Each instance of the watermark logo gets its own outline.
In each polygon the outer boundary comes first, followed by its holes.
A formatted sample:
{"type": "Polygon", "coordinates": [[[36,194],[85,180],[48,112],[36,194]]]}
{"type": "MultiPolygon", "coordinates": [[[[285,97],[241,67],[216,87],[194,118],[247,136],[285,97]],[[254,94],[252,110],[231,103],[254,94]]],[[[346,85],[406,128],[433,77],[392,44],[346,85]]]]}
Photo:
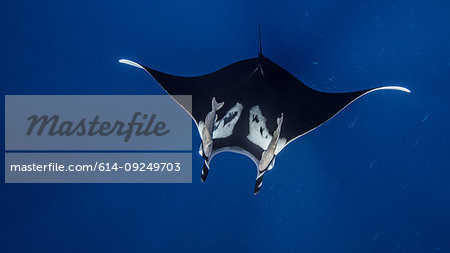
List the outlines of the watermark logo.
{"type": "Polygon", "coordinates": [[[64,121],[60,121],[60,116],[56,115],[51,116],[45,115],[33,115],[27,118],[30,122],[26,135],[31,136],[33,133],[40,136],[44,134],[51,136],[57,135],[62,136],[70,136],[74,135],[81,136],[95,136],[93,135],[108,136],[115,133],[118,136],[124,136],[124,141],[128,142],[133,134],[137,136],[149,136],[153,134],[156,136],[162,136],[167,134],[171,131],[165,127],[167,124],[163,121],[156,121],[156,114],[149,115],[139,112],[135,112],[132,117],[131,121],[127,123],[119,120],[112,121],[100,121],[100,116],[96,115],[93,120],[90,121],[84,118],[77,122],[68,120],[64,121]]]}
{"type": "MultiPolygon", "coordinates": [[[[7,95],[5,99],[5,126],[6,150],[192,150],[192,120],[187,112],[191,108],[182,108],[168,95],[117,95],[105,96],[81,95],[43,96],[37,95],[25,96],[7,95]]],[[[191,96],[178,96],[177,99],[191,100],[191,96]]]]}

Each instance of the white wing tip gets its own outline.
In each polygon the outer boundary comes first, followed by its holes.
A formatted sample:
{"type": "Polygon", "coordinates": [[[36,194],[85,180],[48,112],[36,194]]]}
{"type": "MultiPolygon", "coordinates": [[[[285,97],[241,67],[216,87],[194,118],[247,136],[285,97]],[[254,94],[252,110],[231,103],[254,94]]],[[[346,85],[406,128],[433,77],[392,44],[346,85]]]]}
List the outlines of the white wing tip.
{"type": "Polygon", "coordinates": [[[385,87],[381,87],[373,89],[372,91],[381,90],[397,90],[408,93],[410,93],[412,92],[408,89],[403,87],[397,86],[383,86],[385,87]]]}
{"type": "Polygon", "coordinates": [[[120,59],[119,62],[120,63],[126,64],[132,66],[143,69],[145,68],[141,65],[133,61],[125,59],[120,59]]]}

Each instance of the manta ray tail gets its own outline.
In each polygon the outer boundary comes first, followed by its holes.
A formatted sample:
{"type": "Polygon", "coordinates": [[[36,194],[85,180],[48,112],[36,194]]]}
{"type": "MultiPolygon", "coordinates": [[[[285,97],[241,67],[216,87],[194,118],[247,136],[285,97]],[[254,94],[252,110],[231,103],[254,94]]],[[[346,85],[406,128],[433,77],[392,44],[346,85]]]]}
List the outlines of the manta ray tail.
{"type": "Polygon", "coordinates": [[[261,56],[262,56],[262,46],[261,37],[261,33],[260,24],[258,24],[259,41],[259,50],[258,55],[261,56]]]}

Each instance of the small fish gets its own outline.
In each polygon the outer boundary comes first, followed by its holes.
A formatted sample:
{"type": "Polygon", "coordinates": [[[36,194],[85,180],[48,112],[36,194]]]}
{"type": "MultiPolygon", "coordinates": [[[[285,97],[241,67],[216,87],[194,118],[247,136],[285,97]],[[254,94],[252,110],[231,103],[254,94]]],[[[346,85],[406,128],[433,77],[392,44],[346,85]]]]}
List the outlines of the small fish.
{"type": "Polygon", "coordinates": [[[223,107],[224,103],[225,102],[217,103],[215,97],[213,97],[211,103],[211,110],[206,116],[204,124],[205,126],[202,130],[202,142],[203,152],[206,157],[210,158],[212,151],[212,146],[213,140],[212,140],[214,124],[217,120],[217,113],[216,115],[217,110],[218,110],[223,107]]]}
{"type": "Polygon", "coordinates": [[[427,114],[422,120],[422,122],[426,121],[429,117],[429,114],[427,114]]]}
{"type": "Polygon", "coordinates": [[[353,128],[355,125],[358,119],[356,116],[355,118],[350,124],[348,128],[349,129],[353,128]]]}
{"type": "Polygon", "coordinates": [[[374,162],[372,161],[370,165],[370,168],[369,169],[373,168],[374,162]]]}
{"type": "Polygon", "coordinates": [[[273,168],[275,160],[275,154],[276,150],[280,137],[281,127],[283,120],[283,114],[280,115],[282,116],[277,119],[277,127],[273,134],[273,135],[266,150],[263,151],[261,158],[258,164],[258,173],[255,187],[254,192],[255,194],[258,193],[262,184],[262,176],[264,175],[265,171],[270,170],[273,168]]]}
{"type": "Polygon", "coordinates": [[[396,252],[400,247],[400,245],[398,245],[394,248],[393,248],[392,252],[396,252]]]}
{"type": "Polygon", "coordinates": [[[412,148],[413,149],[415,149],[417,146],[419,141],[417,140],[413,143],[412,148]]]}
{"type": "Polygon", "coordinates": [[[277,127],[273,134],[273,135],[266,150],[263,151],[261,159],[258,164],[258,168],[259,172],[263,172],[266,170],[270,170],[269,165],[271,164],[275,157],[275,153],[278,143],[280,135],[282,122],[283,122],[283,114],[281,114],[281,117],[277,119],[277,127]]]}
{"type": "Polygon", "coordinates": [[[381,49],[377,56],[379,56],[377,57],[381,56],[381,54],[385,51],[384,47],[383,49],[381,49]]]}
{"type": "Polygon", "coordinates": [[[319,63],[317,61],[313,61],[312,64],[317,65],[319,63]]]}
{"type": "Polygon", "coordinates": [[[202,170],[201,176],[201,180],[203,183],[206,179],[209,172],[209,164],[213,148],[213,134],[214,124],[217,120],[217,111],[224,106],[224,102],[219,103],[218,104],[214,96],[211,102],[211,111],[206,115],[205,122],[200,122],[198,126],[202,125],[202,130],[200,131],[202,140],[202,143],[200,147],[199,152],[205,160],[202,170]]]}
{"type": "Polygon", "coordinates": [[[377,232],[372,238],[372,240],[374,240],[378,239],[379,235],[379,232],[377,232]]]}

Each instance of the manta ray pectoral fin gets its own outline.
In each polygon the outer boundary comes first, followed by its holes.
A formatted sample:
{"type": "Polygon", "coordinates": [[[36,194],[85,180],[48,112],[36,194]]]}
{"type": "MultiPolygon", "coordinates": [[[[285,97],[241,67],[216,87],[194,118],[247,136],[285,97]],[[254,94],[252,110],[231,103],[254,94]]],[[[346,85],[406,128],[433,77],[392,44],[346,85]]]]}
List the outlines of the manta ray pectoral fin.
{"type": "Polygon", "coordinates": [[[192,80],[188,78],[175,76],[157,71],[147,67],[143,65],[133,61],[125,59],[120,59],[119,62],[128,65],[144,70],[171,96],[173,100],[185,110],[194,121],[198,128],[198,122],[201,118],[195,118],[192,112],[192,105],[191,101],[183,98],[183,96],[176,96],[179,95],[193,95],[189,89],[183,89],[183,87],[190,87],[179,83],[188,80],[192,80]],[[171,85],[164,85],[169,82],[171,85]],[[176,84],[175,87],[173,85],[176,84]]]}
{"type": "Polygon", "coordinates": [[[404,87],[398,86],[385,86],[381,87],[375,88],[369,91],[370,92],[380,90],[397,90],[402,91],[407,93],[411,93],[412,92],[408,89],[404,87]]]}
{"type": "MultiPolygon", "coordinates": [[[[412,93],[409,89],[399,86],[383,86],[379,87],[352,92],[340,93],[328,93],[324,92],[320,93],[313,92],[316,98],[315,102],[321,100],[321,104],[333,105],[335,103],[330,103],[327,101],[340,101],[338,106],[335,106],[332,108],[327,109],[328,112],[321,115],[321,119],[316,121],[312,127],[308,127],[301,131],[299,131],[297,135],[288,137],[287,143],[282,147],[285,147],[300,137],[305,135],[316,129],[332,118],[351,104],[356,101],[360,98],[366,95],[376,91],[385,90],[392,90],[399,91],[407,93],[412,93]]],[[[303,123],[298,121],[296,124],[300,125],[303,123]]]]}
{"type": "Polygon", "coordinates": [[[146,70],[145,69],[142,65],[141,65],[133,61],[125,59],[120,59],[119,62],[120,63],[126,64],[132,66],[146,70]]]}

